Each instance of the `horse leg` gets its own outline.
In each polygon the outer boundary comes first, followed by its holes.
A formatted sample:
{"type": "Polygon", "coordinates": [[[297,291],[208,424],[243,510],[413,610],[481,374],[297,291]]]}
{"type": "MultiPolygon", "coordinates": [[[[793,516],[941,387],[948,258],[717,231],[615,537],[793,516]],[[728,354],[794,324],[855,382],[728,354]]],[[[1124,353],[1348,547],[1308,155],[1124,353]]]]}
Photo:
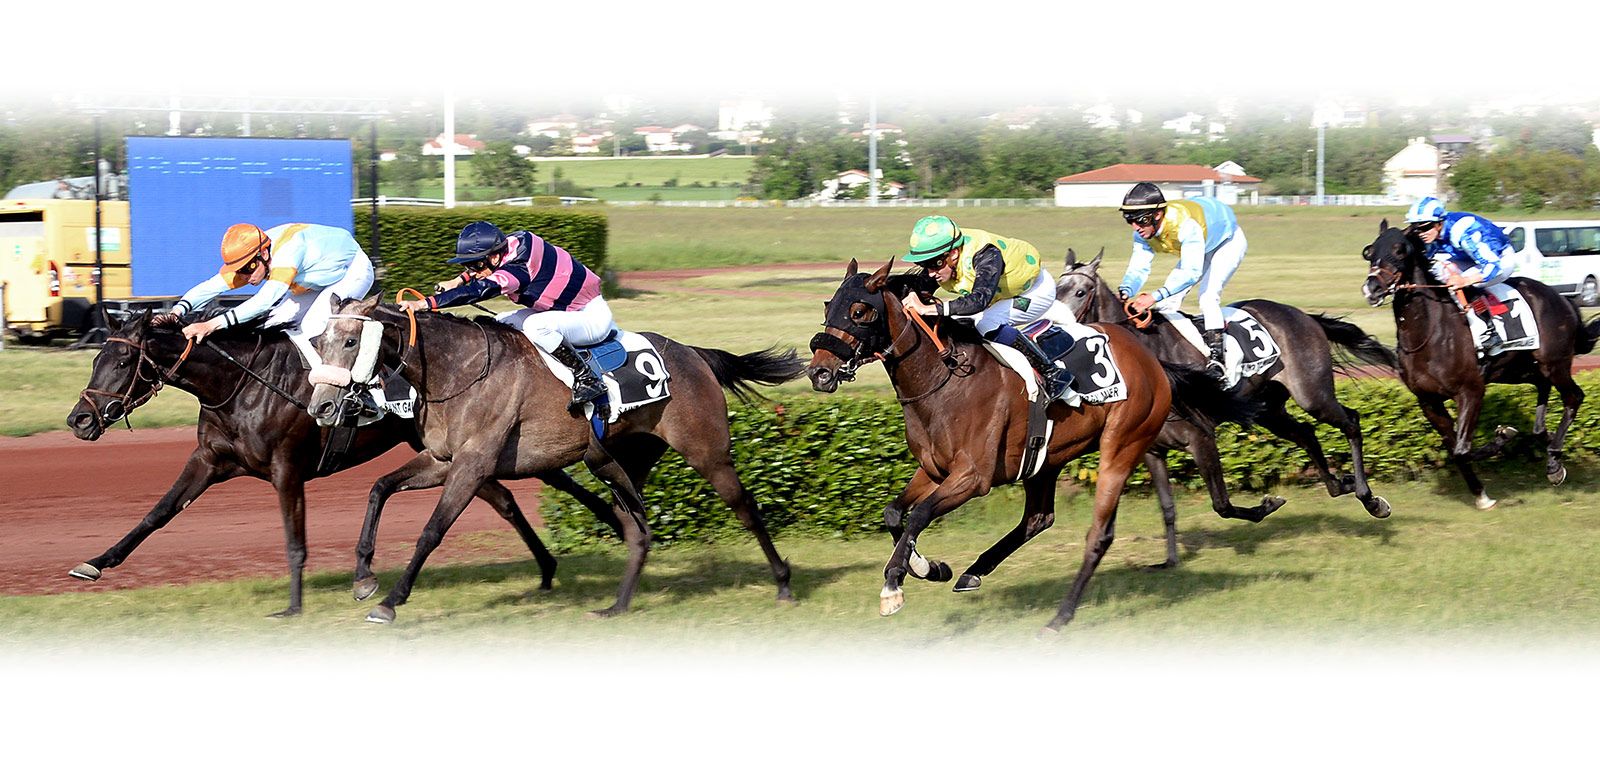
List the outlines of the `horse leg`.
{"type": "MultiPolygon", "coordinates": [[[[680,450],[686,462],[710,483],[724,503],[732,509],[746,530],[755,537],[768,562],[778,589],[777,601],[791,603],[795,600],[790,589],[791,569],[775,548],[763,519],[763,513],[751,494],[743,485],[733,465],[731,452],[726,449],[692,448],[687,452],[680,450]]],[[[710,442],[700,441],[696,445],[704,445],[710,442]]]]}
{"type": "Polygon", "coordinates": [[[1135,448],[1129,441],[1102,437],[1102,444],[1112,445],[1102,450],[1098,477],[1096,482],[1094,514],[1086,534],[1084,557],[1078,573],[1056,615],[1044,629],[1048,632],[1056,632],[1073,618],[1087,584],[1113,541],[1115,520],[1119,501],[1135,462],[1140,459],[1148,442],[1142,442],[1135,448]]]}
{"type": "MultiPolygon", "coordinates": [[[[269,615],[273,618],[298,616],[302,610],[302,596],[303,572],[307,556],[306,541],[304,480],[293,467],[274,469],[273,484],[278,493],[286,540],[286,554],[289,572],[289,605],[285,610],[269,615]]],[[[291,460],[279,459],[273,464],[288,466],[291,460]]]]}
{"type": "Polygon", "coordinates": [[[897,542],[885,567],[885,583],[880,595],[880,615],[885,616],[893,615],[903,607],[904,601],[902,586],[918,536],[935,519],[951,511],[979,493],[979,480],[974,467],[969,463],[958,466],[925,498],[915,504],[905,518],[905,527],[897,542]]]}
{"type": "Polygon", "coordinates": [[[406,602],[425,561],[441,542],[444,536],[491,474],[489,464],[492,459],[475,455],[465,458],[459,456],[449,464],[443,490],[434,511],[419,538],[413,555],[402,575],[382,602],[369,612],[367,621],[377,623],[392,623],[396,617],[395,609],[406,602]]]}
{"type": "Polygon", "coordinates": [[[1559,485],[1565,481],[1568,472],[1562,463],[1562,454],[1564,443],[1577,411],[1585,397],[1584,392],[1571,376],[1570,362],[1552,370],[1550,378],[1561,394],[1563,405],[1562,418],[1553,437],[1549,439],[1547,447],[1547,478],[1552,485],[1559,485]]]}
{"type": "Polygon", "coordinates": [[[591,612],[594,617],[611,617],[627,611],[641,574],[649,548],[651,536],[648,526],[645,509],[627,470],[606,452],[602,446],[592,440],[583,460],[591,473],[606,483],[614,494],[613,513],[617,518],[628,554],[616,601],[610,607],[591,612]]]}
{"type": "MultiPolygon", "coordinates": [[[[593,513],[597,519],[609,526],[617,536],[618,540],[622,538],[621,525],[607,500],[583,486],[561,469],[545,473],[537,474],[536,477],[550,487],[573,497],[593,513]]],[[[636,481],[635,485],[642,486],[643,481],[636,481]]]]}
{"type": "Polygon", "coordinates": [[[1167,555],[1164,562],[1152,565],[1151,569],[1169,569],[1179,566],[1176,533],[1176,510],[1167,464],[1165,450],[1146,452],[1144,460],[1157,493],[1158,501],[1162,514],[1167,555]]]}
{"type": "Polygon", "coordinates": [[[1319,421],[1337,428],[1345,437],[1351,448],[1351,475],[1343,477],[1348,490],[1353,490],[1357,498],[1372,517],[1381,519],[1389,517],[1391,510],[1389,503],[1383,498],[1374,495],[1368,482],[1364,465],[1363,440],[1360,425],[1360,414],[1356,410],[1344,406],[1332,397],[1332,390],[1330,385],[1325,400],[1303,408],[1319,421]]]}
{"type": "Polygon", "coordinates": [[[981,584],[981,578],[993,572],[1001,563],[1029,540],[1051,526],[1054,520],[1054,499],[1055,483],[1060,470],[1047,470],[1024,481],[1025,495],[1025,506],[1023,515],[1017,526],[986,550],[959,578],[953,590],[957,592],[977,591],[981,584]]]}
{"type": "MultiPolygon", "coordinates": [[[[906,487],[897,498],[884,508],[884,523],[893,540],[897,543],[904,531],[904,518],[907,511],[933,491],[937,484],[919,467],[906,487]]],[[[946,562],[926,559],[920,551],[913,549],[908,562],[910,575],[916,578],[939,582],[949,581],[953,576],[950,566],[946,562]]]]}
{"type": "MultiPolygon", "coordinates": [[[[1179,421],[1167,424],[1182,434],[1187,450],[1195,460],[1211,497],[1214,510],[1221,518],[1242,519],[1256,524],[1286,503],[1283,498],[1271,495],[1263,496],[1261,503],[1256,506],[1247,508],[1234,505],[1226,487],[1226,480],[1215,439],[1214,431],[1191,423],[1179,421]]],[[[1165,474],[1164,463],[1162,469],[1165,474]]]]}
{"type": "Polygon", "coordinates": [[[210,486],[242,474],[238,466],[230,462],[220,465],[216,463],[208,450],[197,448],[190,456],[178,478],[163,497],[123,538],[99,555],[73,568],[69,573],[73,577],[93,582],[100,578],[104,570],[118,566],[146,539],[157,530],[162,528],[203,493],[210,486]]]}
{"type": "Polygon", "coordinates": [[[399,468],[379,478],[369,492],[368,506],[356,547],[356,563],[354,575],[353,593],[356,600],[361,601],[370,597],[378,589],[378,581],[371,568],[381,513],[388,498],[398,491],[433,488],[442,484],[449,474],[451,465],[434,457],[431,452],[424,449],[399,468]]]}
{"type": "Polygon", "coordinates": [[[493,507],[499,515],[511,525],[528,548],[540,570],[540,590],[550,590],[557,565],[557,561],[544,545],[521,510],[511,491],[498,481],[491,479],[484,482],[477,492],[477,496],[483,499],[493,507]]]}
{"type": "MultiPolygon", "coordinates": [[[[1444,446],[1447,451],[1452,449],[1456,431],[1455,423],[1444,404],[1444,399],[1434,396],[1426,396],[1418,395],[1418,401],[1425,417],[1444,438],[1444,446]]],[[[1452,455],[1452,459],[1471,492],[1476,496],[1475,505],[1480,511],[1492,508],[1497,502],[1487,494],[1482,483],[1471,466],[1469,457],[1452,455]]]]}
{"type": "Polygon", "coordinates": [[[1296,419],[1288,413],[1282,400],[1276,400],[1264,409],[1258,423],[1276,435],[1296,444],[1307,453],[1331,497],[1339,497],[1353,490],[1353,483],[1333,474],[1316,434],[1314,426],[1296,419]]]}

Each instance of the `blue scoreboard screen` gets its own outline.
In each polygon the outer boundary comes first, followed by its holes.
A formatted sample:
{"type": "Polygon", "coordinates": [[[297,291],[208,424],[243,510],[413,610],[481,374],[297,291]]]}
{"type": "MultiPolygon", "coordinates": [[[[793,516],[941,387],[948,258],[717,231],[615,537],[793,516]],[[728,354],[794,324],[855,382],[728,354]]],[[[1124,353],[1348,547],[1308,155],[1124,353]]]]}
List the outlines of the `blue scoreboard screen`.
{"type": "Polygon", "coordinates": [[[232,224],[246,222],[265,229],[284,223],[318,223],[353,230],[352,196],[353,177],[350,141],[342,139],[128,137],[126,143],[130,212],[133,294],[140,296],[178,295],[219,270],[221,236],[232,224]]]}

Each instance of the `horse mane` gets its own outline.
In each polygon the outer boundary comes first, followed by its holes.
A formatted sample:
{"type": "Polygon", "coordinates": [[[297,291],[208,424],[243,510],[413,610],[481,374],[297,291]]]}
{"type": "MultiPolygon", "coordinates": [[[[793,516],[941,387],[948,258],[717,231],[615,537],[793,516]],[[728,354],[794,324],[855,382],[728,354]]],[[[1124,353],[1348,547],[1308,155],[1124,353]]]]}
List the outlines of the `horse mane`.
{"type": "MultiPolygon", "coordinates": [[[[520,335],[521,331],[516,328],[498,321],[495,317],[486,315],[462,316],[436,311],[420,311],[415,314],[420,326],[436,322],[451,325],[477,326],[492,332],[505,332],[520,335]]],[[[408,312],[394,304],[379,304],[375,311],[403,321],[407,320],[408,312]]]]}

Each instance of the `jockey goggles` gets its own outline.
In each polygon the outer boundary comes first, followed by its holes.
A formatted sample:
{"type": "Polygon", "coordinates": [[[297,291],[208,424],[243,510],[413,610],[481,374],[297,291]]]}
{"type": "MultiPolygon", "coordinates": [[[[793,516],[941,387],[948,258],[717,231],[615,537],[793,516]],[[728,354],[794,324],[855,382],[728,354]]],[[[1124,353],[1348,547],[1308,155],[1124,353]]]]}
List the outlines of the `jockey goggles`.
{"type": "Polygon", "coordinates": [[[1153,225],[1155,219],[1159,212],[1159,209],[1137,209],[1133,210],[1122,210],[1122,216],[1127,223],[1135,225],[1144,226],[1153,225]]]}

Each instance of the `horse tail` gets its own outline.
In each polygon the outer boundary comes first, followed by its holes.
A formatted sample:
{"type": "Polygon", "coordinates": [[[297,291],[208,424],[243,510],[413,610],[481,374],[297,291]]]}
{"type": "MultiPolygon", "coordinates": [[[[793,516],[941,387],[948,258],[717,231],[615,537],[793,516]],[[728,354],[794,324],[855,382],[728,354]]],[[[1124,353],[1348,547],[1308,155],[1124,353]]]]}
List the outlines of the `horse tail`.
{"type": "Polygon", "coordinates": [[[720,385],[731,392],[743,403],[748,403],[754,398],[765,398],[753,387],[752,383],[773,386],[801,377],[805,372],[805,366],[793,349],[781,351],[775,346],[759,351],[738,355],[722,350],[688,346],[705,360],[720,385]]]}
{"type": "Polygon", "coordinates": [[[1235,391],[1222,389],[1217,381],[1204,372],[1190,367],[1161,361],[1173,392],[1172,405],[1174,413],[1185,419],[1214,429],[1220,423],[1230,421],[1248,426],[1253,424],[1264,410],[1260,403],[1242,396],[1235,391]]]}
{"type": "MultiPolygon", "coordinates": [[[[1398,367],[1398,359],[1393,351],[1356,325],[1338,318],[1320,314],[1306,314],[1320,325],[1329,342],[1340,346],[1352,356],[1368,365],[1379,366],[1391,371],[1398,367]]],[[[1345,360],[1335,357],[1334,366],[1342,373],[1348,373],[1349,364],[1345,360]]]]}
{"type": "Polygon", "coordinates": [[[1577,354],[1586,354],[1594,350],[1600,338],[1600,318],[1596,318],[1583,326],[1575,348],[1577,354]]]}

